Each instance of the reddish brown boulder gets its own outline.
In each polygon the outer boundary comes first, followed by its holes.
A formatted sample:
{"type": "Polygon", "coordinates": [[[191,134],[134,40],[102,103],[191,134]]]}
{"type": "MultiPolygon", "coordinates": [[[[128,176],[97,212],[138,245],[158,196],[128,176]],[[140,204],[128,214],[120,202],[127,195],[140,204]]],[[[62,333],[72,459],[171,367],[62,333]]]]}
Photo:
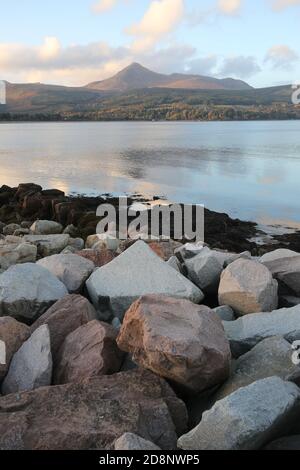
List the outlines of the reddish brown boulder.
{"type": "Polygon", "coordinates": [[[149,243],[150,248],[161,258],[165,261],[168,261],[173,255],[174,257],[175,250],[181,247],[182,245],[181,243],[171,240],[167,241],[153,242],[149,243]]]}
{"type": "Polygon", "coordinates": [[[113,252],[107,249],[104,248],[100,250],[87,249],[80,251],[76,252],[76,254],[80,256],[93,262],[96,267],[101,267],[111,262],[116,256],[113,252]]]}
{"type": "Polygon", "coordinates": [[[94,378],[80,383],[41,388],[32,392],[19,393],[0,398],[0,450],[86,450],[90,449],[109,450],[114,448],[114,442],[126,432],[134,433],[164,449],[177,449],[176,423],[180,423],[180,436],[187,424],[187,413],[184,403],[178,399],[165,381],[147,371],[135,371],[94,378]]]}
{"type": "Polygon", "coordinates": [[[59,352],[55,371],[54,372],[54,384],[63,384],[73,382],[79,382],[84,379],[102,375],[109,375],[120,371],[124,354],[119,349],[116,343],[117,332],[111,325],[94,320],[82,326],[67,336],[59,352]]]}
{"type": "Polygon", "coordinates": [[[31,326],[31,334],[42,325],[47,324],[50,331],[51,349],[54,365],[56,362],[58,352],[64,341],[67,336],[81,326],[96,318],[96,313],[93,306],[91,304],[87,299],[79,295],[67,295],[56,303],[31,326]]]}
{"type": "Polygon", "coordinates": [[[143,297],[134,303],[126,313],[121,331],[117,340],[120,349],[131,353],[134,361],[142,367],[149,369],[155,373],[185,387],[190,391],[197,393],[224,382],[229,377],[231,356],[229,343],[226,338],[222,323],[218,316],[206,306],[196,305],[189,301],[153,295],[143,297]]]}
{"type": "Polygon", "coordinates": [[[0,364],[0,383],[4,378],[8,371],[11,360],[13,356],[20,348],[24,342],[28,339],[30,335],[30,331],[29,327],[17,321],[11,317],[0,317],[0,341],[5,342],[5,364],[0,364]]]}

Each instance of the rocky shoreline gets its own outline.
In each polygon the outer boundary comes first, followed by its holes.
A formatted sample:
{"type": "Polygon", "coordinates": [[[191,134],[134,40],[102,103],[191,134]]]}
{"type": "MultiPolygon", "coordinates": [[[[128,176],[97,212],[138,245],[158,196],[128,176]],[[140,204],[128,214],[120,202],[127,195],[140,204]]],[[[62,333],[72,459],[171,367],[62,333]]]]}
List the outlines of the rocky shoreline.
{"type": "MultiPolygon", "coordinates": [[[[91,449],[112,450],[225,450],[300,449],[300,362],[297,349],[300,336],[300,250],[298,233],[277,237],[277,245],[259,245],[250,241],[257,233],[256,225],[206,210],[205,244],[173,241],[125,242],[94,233],[99,220],[95,214],[98,205],[108,201],[117,207],[118,200],[114,198],[70,197],[57,190],[44,190],[35,184],[21,184],[18,188],[0,187],[0,450],[54,450],[91,449]]],[[[131,197],[129,204],[143,198],[131,197]]]]}

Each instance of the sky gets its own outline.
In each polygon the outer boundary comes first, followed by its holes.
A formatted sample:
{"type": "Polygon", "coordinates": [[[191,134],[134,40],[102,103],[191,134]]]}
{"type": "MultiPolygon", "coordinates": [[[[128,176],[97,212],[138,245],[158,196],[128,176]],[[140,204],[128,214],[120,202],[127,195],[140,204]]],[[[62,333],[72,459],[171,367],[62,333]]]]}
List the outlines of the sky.
{"type": "Polygon", "coordinates": [[[242,79],[257,87],[296,83],[300,83],[300,0],[75,0],[9,0],[0,0],[0,79],[15,82],[42,82],[78,86],[109,77],[133,62],[138,62],[154,71],[166,73],[182,72],[221,77],[230,77],[242,79]]]}

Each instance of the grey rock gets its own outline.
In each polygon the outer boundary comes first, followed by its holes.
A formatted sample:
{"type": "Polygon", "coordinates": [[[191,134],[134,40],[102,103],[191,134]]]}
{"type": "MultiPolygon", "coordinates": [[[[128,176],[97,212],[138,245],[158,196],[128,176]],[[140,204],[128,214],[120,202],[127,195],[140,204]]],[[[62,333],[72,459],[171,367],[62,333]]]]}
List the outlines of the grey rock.
{"type": "Polygon", "coordinates": [[[28,243],[22,243],[20,244],[0,244],[0,268],[5,270],[12,266],[16,264],[29,263],[27,262],[33,263],[36,261],[37,255],[37,247],[28,243]]]}
{"type": "Polygon", "coordinates": [[[30,228],[31,232],[36,235],[45,235],[60,234],[64,230],[63,229],[62,225],[54,221],[43,220],[39,220],[35,222],[34,222],[30,228]]]}
{"type": "Polygon", "coordinates": [[[212,409],[204,413],[201,423],[189,433],[181,437],[178,442],[179,448],[186,450],[259,450],[271,440],[275,439],[288,431],[299,417],[300,390],[295,384],[284,381],[277,377],[270,377],[239,389],[224,399],[217,402],[212,409]]]}
{"type": "Polygon", "coordinates": [[[114,315],[122,319],[126,311],[135,300],[144,295],[151,294],[159,294],[191,300],[192,302],[199,303],[204,299],[203,292],[182,275],[176,271],[154,253],[148,245],[142,241],[138,241],[123,253],[108,264],[100,268],[91,275],[86,284],[90,296],[96,309],[107,311],[111,311],[114,315]]]}
{"type": "Polygon", "coordinates": [[[3,228],[2,232],[5,236],[8,235],[13,235],[15,231],[21,228],[19,224],[13,224],[15,223],[7,225],[3,228]]]}
{"type": "Polygon", "coordinates": [[[26,263],[25,264],[17,265],[11,267],[0,276],[0,316],[10,316],[16,319],[30,324],[41,315],[58,300],[68,294],[66,287],[53,275],[46,269],[36,264],[26,263]]]}
{"type": "Polygon", "coordinates": [[[84,240],[81,238],[70,238],[69,242],[69,246],[70,246],[74,248],[78,251],[80,251],[84,249],[84,240]]]}
{"type": "Polygon", "coordinates": [[[286,288],[290,289],[295,296],[300,297],[300,254],[296,252],[286,249],[280,249],[273,252],[265,254],[260,261],[270,270],[274,277],[278,280],[280,285],[282,289],[286,288]]]}
{"type": "Polygon", "coordinates": [[[292,351],[290,343],[281,337],[270,337],[257,344],[252,350],[242,356],[236,361],[234,370],[231,376],[216,394],[215,399],[219,400],[229,395],[238,389],[246,386],[258,380],[269,377],[276,376],[286,380],[289,375],[300,369],[292,363],[292,351]]]}
{"type": "Polygon", "coordinates": [[[63,231],[64,234],[69,234],[71,238],[72,237],[76,238],[78,235],[78,229],[72,224],[70,225],[68,225],[63,231]]]}
{"type": "Polygon", "coordinates": [[[32,227],[32,222],[30,221],[22,221],[20,225],[22,229],[30,229],[31,225],[32,227]]]}
{"type": "Polygon", "coordinates": [[[47,269],[61,281],[66,287],[69,293],[79,293],[84,285],[84,284],[95,268],[94,263],[80,256],[73,254],[57,254],[43,259],[37,262],[38,265],[47,269]]]}
{"type": "Polygon", "coordinates": [[[176,256],[172,256],[167,262],[168,265],[180,273],[184,272],[183,271],[182,266],[180,262],[176,256]]]}
{"type": "Polygon", "coordinates": [[[204,246],[205,245],[201,242],[197,243],[188,243],[176,249],[175,250],[175,254],[181,262],[185,262],[185,261],[194,257],[203,252],[207,253],[210,251],[208,247],[204,246]]]}
{"type": "Polygon", "coordinates": [[[228,306],[220,306],[214,309],[215,312],[219,317],[222,321],[235,321],[235,316],[234,312],[232,308],[228,306]]]}
{"type": "Polygon", "coordinates": [[[223,322],[225,331],[231,345],[231,350],[234,357],[238,357],[248,351],[261,341],[269,337],[276,336],[282,336],[291,341],[296,339],[300,339],[300,305],[287,309],[285,308],[266,313],[249,314],[233,322],[223,322]]]}
{"type": "Polygon", "coordinates": [[[7,395],[13,393],[25,391],[30,391],[40,387],[51,385],[52,371],[52,360],[49,329],[47,325],[43,325],[33,333],[29,339],[24,343],[12,359],[7,376],[4,380],[2,387],[2,391],[3,395],[7,395]]]}
{"type": "Polygon", "coordinates": [[[230,305],[238,315],[243,315],[251,313],[264,312],[272,311],[278,307],[278,286],[277,281],[273,279],[269,270],[264,266],[258,262],[250,260],[239,259],[230,264],[222,273],[219,289],[219,305],[230,305]]]}
{"type": "Polygon", "coordinates": [[[210,253],[202,253],[190,259],[185,261],[185,265],[187,269],[189,278],[206,294],[212,294],[217,293],[219,285],[220,279],[221,274],[223,269],[222,266],[215,256],[210,253]]]}
{"type": "Polygon", "coordinates": [[[162,450],[153,443],[144,439],[137,435],[132,433],[124,433],[120,438],[115,441],[115,446],[114,446],[116,451],[157,451],[162,450]]]}
{"type": "Polygon", "coordinates": [[[30,230],[29,229],[19,228],[21,229],[17,229],[14,233],[13,236],[23,236],[29,234],[30,234],[30,230]]]}
{"type": "Polygon", "coordinates": [[[56,235],[24,235],[24,241],[31,243],[37,246],[38,250],[38,254],[42,257],[50,256],[52,255],[61,253],[65,247],[69,245],[70,236],[66,234],[60,234],[56,235]]]}

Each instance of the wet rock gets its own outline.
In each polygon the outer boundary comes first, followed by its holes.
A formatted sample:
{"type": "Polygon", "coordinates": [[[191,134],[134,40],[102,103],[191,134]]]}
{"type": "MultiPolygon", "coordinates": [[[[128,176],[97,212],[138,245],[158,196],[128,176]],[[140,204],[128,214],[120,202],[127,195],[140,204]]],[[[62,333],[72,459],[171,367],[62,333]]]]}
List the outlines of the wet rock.
{"type": "Polygon", "coordinates": [[[103,375],[109,375],[120,371],[124,354],[119,349],[116,343],[117,331],[110,325],[94,320],[82,326],[67,336],[59,352],[56,366],[54,374],[54,384],[63,384],[73,382],[78,382],[91,377],[103,375]]]}
{"type": "Polygon", "coordinates": [[[3,395],[7,395],[13,393],[33,390],[40,387],[48,386],[51,384],[52,372],[52,360],[50,344],[50,335],[47,325],[43,325],[32,334],[32,335],[21,347],[14,355],[11,361],[8,373],[2,385],[2,391],[3,395]]]}
{"type": "Polygon", "coordinates": [[[123,318],[126,311],[134,301],[143,295],[152,294],[162,294],[179,298],[185,298],[199,304],[203,299],[203,293],[193,284],[182,275],[169,266],[162,260],[143,242],[139,241],[111,262],[93,273],[86,283],[89,294],[96,308],[103,311],[109,311],[119,318],[123,318]]]}
{"type": "Polygon", "coordinates": [[[269,270],[258,262],[241,259],[239,259],[228,266],[222,273],[219,289],[219,305],[229,305],[239,315],[243,315],[251,313],[266,312],[276,309],[278,305],[278,286],[277,281],[273,279],[269,270]]]}
{"type": "Polygon", "coordinates": [[[224,399],[217,402],[210,411],[204,413],[201,423],[189,433],[181,437],[178,442],[179,448],[186,450],[259,450],[269,441],[287,432],[292,427],[295,420],[299,419],[300,390],[296,385],[276,377],[266,378],[239,389],[224,399]]]}
{"type": "Polygon", "coordinates": [[[172,381],[195,393],[202,391],[225,381],[229,375],[231,358],[229,344],[225,336],[221,321],[208,307],[196,305],[189,301],[159,296],[150,295],[141,298],[133,304],[126,314],[117,342],[121,349],[132,354],[133,360],[140,366],[151,370],[155,373],[172,381]]]}
{"type": "Polygon", "coordinates": [[[11,267],[0,276],[0,316],[10,316],[25,323],[31,324],[59,299],[64,297],[68,293],[66,287],[53,275],[46,269],[36,264],[26,263],[25,264],[17,265],[11,267]]]}
{"type": "Polygon", "coordinates": [[[186,408],[182,401],[177,398],[166,382],[149,372],[135,371],[94,378],[78,384],[69,384],[61,386],[41,388],[32,392],[12,395],[0,399],[0,450],[92,450],[112,450],[117,439],[127,432],[134,433],[165,450],[176,449],[176,425],[179,433],[186,429],[187,419],[186,408]]]}
{"type": "Polygon", "coordinates": [[[81,292],[85,282],[91,274],[95,268],[94,263],[88,260],[74,254],[57,254],[43,259],[37,262],[38,265],[47,269],[61,281],[66,287],[69,293],[77,293],[81,292]]]}

